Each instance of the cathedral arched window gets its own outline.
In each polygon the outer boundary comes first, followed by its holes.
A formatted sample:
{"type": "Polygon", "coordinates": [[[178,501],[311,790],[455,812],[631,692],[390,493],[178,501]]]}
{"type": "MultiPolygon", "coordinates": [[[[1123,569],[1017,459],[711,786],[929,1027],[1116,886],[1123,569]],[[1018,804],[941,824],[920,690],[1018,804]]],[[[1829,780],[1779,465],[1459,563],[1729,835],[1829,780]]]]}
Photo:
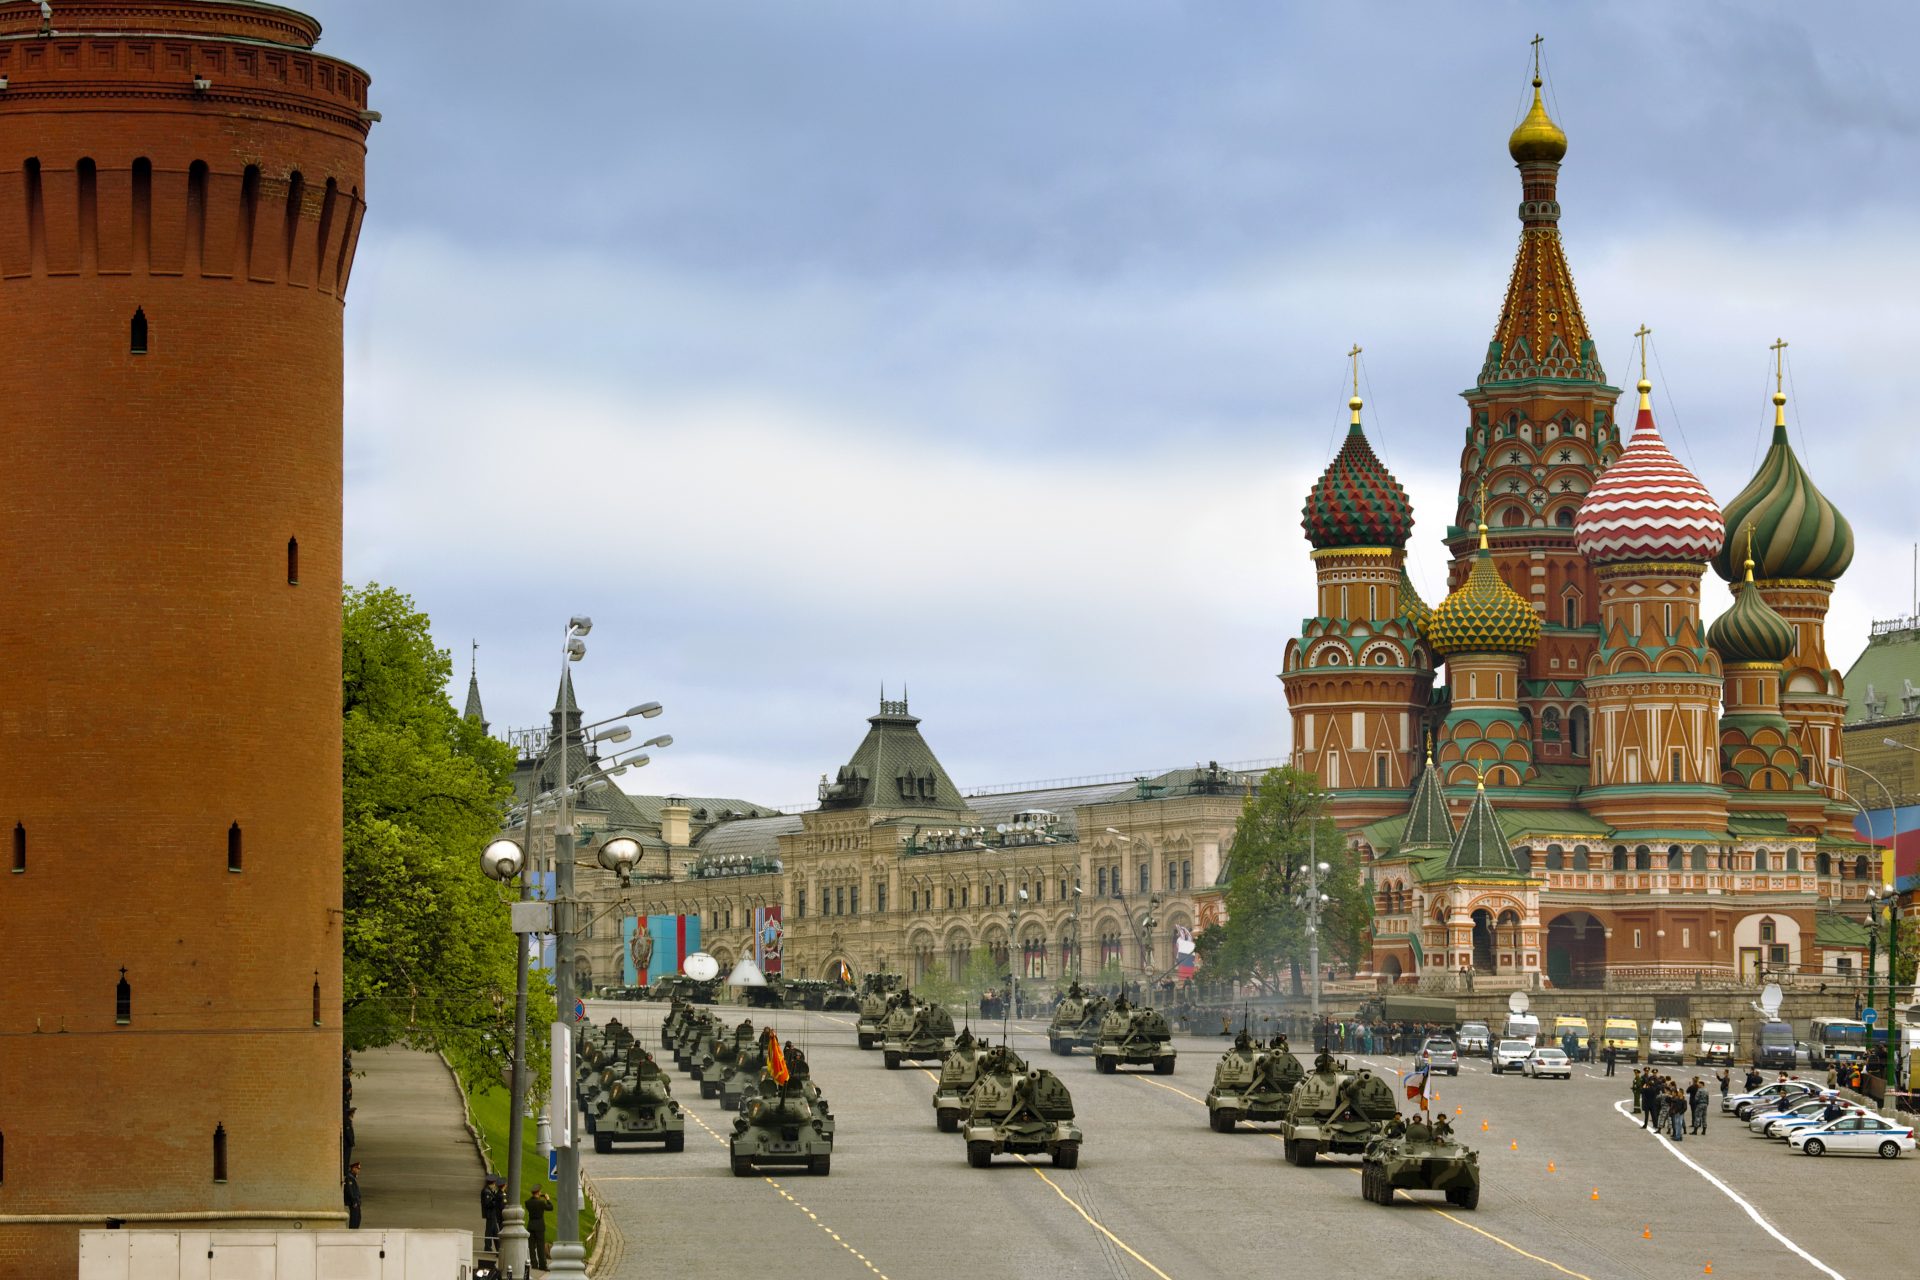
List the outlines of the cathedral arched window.
{"type": "Polygon", "coordinates": [[[1651,869],[1651,852],[1648,846],[1640,845],[1635,848],[1634,859],[1634,866],[1636,871],[1646,871],[1651,869]]]}
{"type": "Polygon", "coordinates": [[[1574,526],[1575,514],[1574,509],[1569,506],[1564,506],[1556,513],[1555,522],[1557,527],[1564,528],[1570,528],[1574,526]]]}
{"type": "Polygon", "coordinates": [[[1624,845],[1616,845],[1612,851],[1612,870],[1616,872],[1625,872],[1628,868],[1628,851],[1624,845]]]}
{"type": "Polygon", "coordinates": [[[1557,844],[1550,844],[1546,853],[1546,870],[1551,871],[1558,871],[1564,869],[1564,852],[1561,846],[1557,844]]]}
{"type": "Polygon", "coordinates": [[[1683,851],[1680,845],[1673,845],[1668,848],[1666,859],[1666,870],[1670,872],[1683,870],[1683,851]]]}
{"type": "Polygon", "coordinates": [[[1590,854],[1585,845],[1577,845],[1574,850],[1573,857],[1573,870],[1577,872],[1587,872],[1590,868],[1590,854]]]}

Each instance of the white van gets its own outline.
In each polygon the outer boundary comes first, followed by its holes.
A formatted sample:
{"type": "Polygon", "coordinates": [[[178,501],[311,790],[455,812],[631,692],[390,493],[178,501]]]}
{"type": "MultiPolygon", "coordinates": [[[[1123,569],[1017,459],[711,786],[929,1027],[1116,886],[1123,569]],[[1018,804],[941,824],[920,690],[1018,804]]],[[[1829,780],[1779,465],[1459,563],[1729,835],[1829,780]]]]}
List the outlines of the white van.
{"type": "Polygon", "coordinates": [[[1538,1017],[1530,1014],[1516,1014],[1509,1014],[1503,1039],[1512,1040],[1524,1040],[1531,1046],[1538,1047],[1540,1034],[1540,1023],[1538,1017]]]}
{"type": "Polygon", "coordinates": [[[1697,1062],[1701,1065],[1730,1065],[1734,1060],[1735,1033],[1731,1024],[1724,1021],[1703,1021],[1699,1029],[1697,1062]]]}
{"type": "Polygon", "coordinates": [[[1677,1066],[1684,1062],[1685,1052],[1685,1031],[1681,1022],[1674,1019],[1655,1019],[1650,1026],[1647,1059],[1649,1063],[1666,1062],[1677,1066]]]}

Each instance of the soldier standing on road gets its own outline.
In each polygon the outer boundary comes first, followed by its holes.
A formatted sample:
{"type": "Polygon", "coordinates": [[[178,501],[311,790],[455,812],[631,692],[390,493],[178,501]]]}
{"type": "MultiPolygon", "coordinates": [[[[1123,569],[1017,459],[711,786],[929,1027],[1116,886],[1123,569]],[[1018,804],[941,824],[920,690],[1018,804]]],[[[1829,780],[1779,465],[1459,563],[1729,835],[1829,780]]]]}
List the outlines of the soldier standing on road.
{"type": "Polygon", "coordinates": [[[1721,1097],[1723,1101],[1729,1096],[1730,1086],[1730,1069],[1723,1066],[1718,1073],[1717,1078],[1721,1097]]]}
{"type": "Polygon", "coordinates": [[[1630,1085],[1630,1095],[1633,1113],[1638,1114],[1642,1112],[1642,1099],[1643,1073],[1637,1066],[1632,1075],[1630,1085]]]}
{"type": "Polygon", "coordinates": [[[357,1229],[361,1226],[362,1212],[362,1199],[358,1176],[361,1166],[356,1160],[349,1165],[343,1185],[344,1203],[348,1210],[348,1229],[357,1229]]]}
{"type": "Polygon", "coordinates": [[[1609,1045],[1605,1049],[1603,1055],[1605,1066],[1605,1076],[1610,1077],[1615,1076],[1617,1054],[1614,1046],[1609,1045]]]}
{"type": "Polygon", "coordinates": [[[533,1266],[543,1270],[548,1266],[546,1239],[546,1215],[555,1206],[542,1188],[536,1188],[525,1203],[530,1259],[533,1266]]]}
{"type": "Polygon", "coordinates": [[[484,1180],[480,1198],[484,1224],[483,1250],[497,1252],[504,1210],[504,1193],[494,1177],[489,1174],[484,1180]]]}
{"type": "Polygon", "coordinates": [[[1709,1089],[1697,1075],[1692,1081],[1687,1092],[1688,1099],[1691,1109],[1691,1132],[1702,1135],[1706,1132],[1709,1089]]]}
{"type": "Polygon", "coordinates": [[[1650,1071],[1641,1077],[1640,1101],[1643,1114],[1643,1128],[1651,1128],[1657,1130],[1659,1119],[1657,1112],[1663,1095],[1658,1082],[1650,1071]]]}

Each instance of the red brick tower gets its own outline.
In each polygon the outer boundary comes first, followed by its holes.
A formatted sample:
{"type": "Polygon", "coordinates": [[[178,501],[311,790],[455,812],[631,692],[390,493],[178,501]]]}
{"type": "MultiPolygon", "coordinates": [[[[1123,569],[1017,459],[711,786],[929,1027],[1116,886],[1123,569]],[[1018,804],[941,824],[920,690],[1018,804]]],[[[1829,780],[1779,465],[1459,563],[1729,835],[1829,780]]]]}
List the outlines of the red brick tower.
{"type": "Polygon", "coordinates": [[[76,1229],[118,1216],[132,1226],[338,1225],[340,1198],[342,301],[362,219],[368,76],[313,49],[320,25],[299,12],[246,0],[57,0],[47,25],[37,3],[0,3],[0,378],[8,392],[0,464],[9,492],[0,509],[0,672],[0,823],[11,839],[0,890],[10,957],[0,974],[0,1277],[73,1274],[76,1229]]]}

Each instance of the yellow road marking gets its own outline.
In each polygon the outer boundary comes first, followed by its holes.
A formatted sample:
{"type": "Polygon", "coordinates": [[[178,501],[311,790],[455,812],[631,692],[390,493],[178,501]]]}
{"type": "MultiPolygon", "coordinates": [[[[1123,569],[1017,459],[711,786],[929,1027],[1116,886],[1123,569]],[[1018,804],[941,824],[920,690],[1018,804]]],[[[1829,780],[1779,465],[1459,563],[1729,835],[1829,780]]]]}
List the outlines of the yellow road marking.
{"type": "Polygon", "coordinates": [[[1160,1280],[1172,1280],[1167,1274],[1149,1261],[1092,1216],[1044,1172],[1030,1163],[1022,1156],[1015,1156],[1023,1163],[1091,1226],[1160,1280]]]}
{"type": "MultiPolygon", "coordinates": [[[[1406,1196],[1409,1202],[1478,1234],[1522,1256],[1579,1280],[1592,1280],[1583,1274],[1569,1269],[1551,1260],[1532,1253],[1506,1239],[1462,1219],[1431,1204],[1406,1196]]],[[[1205,1101],[1184,1091],[1143,1076],[1128,1076],[1128,1078],[1173,1092],[1203,1105],[1205,1101]]],[[[1275,1141],[1285,1142],[1283,1135],[1268,1131],[1252,1130],[1275,1141]]],[[[1356,1175],[1360,1173],[1360,1169],[1349,1166],[1356,1175]]]]}

